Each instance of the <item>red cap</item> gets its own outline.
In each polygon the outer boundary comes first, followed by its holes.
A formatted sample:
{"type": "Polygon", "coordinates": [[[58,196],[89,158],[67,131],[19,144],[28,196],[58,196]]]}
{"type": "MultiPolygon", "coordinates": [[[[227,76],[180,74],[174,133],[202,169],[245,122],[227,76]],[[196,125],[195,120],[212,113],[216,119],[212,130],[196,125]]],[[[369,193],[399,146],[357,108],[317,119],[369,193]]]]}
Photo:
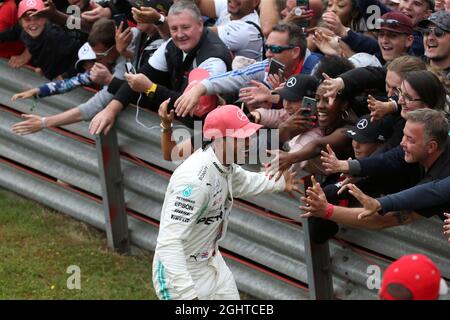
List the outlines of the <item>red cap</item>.
{"type": "Polygon", "coordinates": [[[203,129],[203,134],[205,138],[210,140],[214,138],[228,137],[241,138],[245,138],[249,137],[258,131],[263,126],[249,121],[249,120],[242,110],[236,106],[232,105],[226,105],[219,107],[212,111],[206,116],[203,129]]]}
{"type": "MultiPolygon", "coordinates": [[[[201,96],[199,102],[193,114],[198,117],[202,117],[214,109],[215,109],[218,103],[217,95],[211,95],[207,96],[201,96]]],[[[210,75],[208,71],[201,68],[197,68],[192,70],[189,74],[188,81],[189,83],[184,92],[188,92],[191,88],[202,80],[208,78],[210,75]]]]}
{"type": "Polygon", "coordinates": [[[408,16],[403,13],[399,11],[390,11],[381,16],[381,18],[375,21],[380,24],[379,30],[385,30],[397,33],[412,35],[414,31],[412,21],[408,16]]]}
{"type": "Polygon", "coordinates": [[[408,289],[412,295],[412,300],[437,300],[439,295],[439,291],[441,279],[440,272],[434,263],[426,256],[422,254],[412,254],[410,255],[405,255],[391,264],[385,271],[380,292],[380,298],[387,300],[400,300],[389,293],[388,287],[394,284],[398,284],[408,289]]]}
{"type": "Polygon", "coordinates": [[[27,11],[33,10],[36,11],[40,11],[44,9],[45,5],[43,1],[41,0],[23,0],[19,3],[18,10],[18,16],[19,20],[27,11]]]}

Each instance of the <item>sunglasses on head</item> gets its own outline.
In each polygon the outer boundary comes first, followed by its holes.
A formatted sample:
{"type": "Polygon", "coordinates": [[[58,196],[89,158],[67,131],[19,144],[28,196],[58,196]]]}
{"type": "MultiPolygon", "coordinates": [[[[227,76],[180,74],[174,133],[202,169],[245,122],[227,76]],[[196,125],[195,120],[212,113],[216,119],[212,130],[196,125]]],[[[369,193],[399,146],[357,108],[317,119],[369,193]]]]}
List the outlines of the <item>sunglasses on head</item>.
{"type": "Polygon", "coordinates": [[[283,52],[283,51],[295,48],[296,47],[291,45],[287,46],[270,45],[266,45],[267,50],[270,50],[271,52],[276,54],[279,53],[283,52]]]}
{"type": "Polygon", "coordinates": [[[405,25],[405,24],[395,19],[386,19],[378,18],[380,19],[376,19],[375,22],[381,25],[397,26],[398,25],[405,25]]]}
{"type": "Polygon", "coordinates": [[[422,29],[422,34],[425,36],[429,36],[432,32],[438,38],[443,37],[446,33],[446,31],[439,27],[436,27],[432,28],[426,28],[422,29]]]}

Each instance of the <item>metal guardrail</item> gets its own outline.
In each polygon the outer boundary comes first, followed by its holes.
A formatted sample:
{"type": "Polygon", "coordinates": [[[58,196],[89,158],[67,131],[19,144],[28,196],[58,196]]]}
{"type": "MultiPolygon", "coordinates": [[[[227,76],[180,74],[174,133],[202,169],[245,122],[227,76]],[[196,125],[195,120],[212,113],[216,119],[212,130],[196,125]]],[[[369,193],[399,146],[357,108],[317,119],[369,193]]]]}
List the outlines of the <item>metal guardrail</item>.
{"type": "MultiPolygon", "coordinates": [[[[82,190],[101,198],[102,192],[96,151],[93,144],[72,137],[62,132],[46,129],[36,134],[22,137],[10,132],[10,126],[19,120],[18,115],[0,108],[0,156],[17,164],[0,163],[0,186],[8,189],[105,230],[105,222],[100,202],[78,192],[82,190]],[[76,188],[72,188],[26,173],[24,167],[32,169],[57,181],[61,181],[76,188]]],[[[261,299],[308,299],[308,292],[305,287],[308,283],[303,229],[300,225],[272,218],[267,211],[299,221],[296,200],[280,195],[246,198],[254,207],[237,202],[230,217],[229,231],[221,246],[229,255],[225,256],[235,276],[239,289],[261,299]]],[[[425,252],[436,262],[445,277],[450,278],[450,258],[448,254],[448,245],[440,233],[441,225],[436,219],[429,219],[406,226],[383,231],[369,231],[343,228],[337,237],[344,240],[330,240],[331,267],[335,297],[343,299],[376,299],[377,291],[367,289],[367,267],[375,263],[383,269],[390,260],[410,252],[425,252]]],[[[131,156],[122,155],[120,164],[122,168],[125,200],[128,209],[151,219],[155,223],[149,224],[128,216],[129,232],[131,242],[153,251],[156,244],[157,223],[169,176],[147,163],[172,171],[176,166],[163,160],[159,147],[159,130],[149,131],[137,125],[134,120],[134,108],[127,108],[119,117],[117,129],[120,149],[131,156]]],[[[26,89],[23,85],[36,86],[44,81],[29,70],[12,71],[0,60],[0,103],[20,112],[29,112],[31,104],[28,100],[12,103],[9,99],[13,93],[26,89]]],[[[43,115],[51,115],[68,109],[86,100],[92,94],[78,88],[74,92],[41,100],[33,112],[43,115]]],[[[65,127],[68,131],[93,139],[88,133],[86,122],[65,127]]],[[[140,115],[150,126],[159,124],[157,115],[143,111],[140,115]]]]}

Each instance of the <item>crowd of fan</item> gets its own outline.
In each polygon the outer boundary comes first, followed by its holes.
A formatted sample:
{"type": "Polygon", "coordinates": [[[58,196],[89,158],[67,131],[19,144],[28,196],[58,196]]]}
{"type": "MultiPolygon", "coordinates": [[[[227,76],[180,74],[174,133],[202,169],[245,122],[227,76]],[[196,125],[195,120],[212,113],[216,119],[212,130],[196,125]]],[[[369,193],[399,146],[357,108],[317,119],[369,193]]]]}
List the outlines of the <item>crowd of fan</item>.
{"type": "MultiPolygon", "coordinates": [[[[75,0],[0,0],[0,57],[9,58],[9,67],[18,68],[27,64],[50,81],[37,88],[30,88],[13,96],[12,100],[31,98],[36,99],[67,92],[81,86],[89,86],[99,90],[90,100],[62,113],[45,117],[32,114],[22,115],[25,119],[12,127],[13,132],[23,135],[83,120],[90,121],[91,134],[108,133],[121,110],[131,104],[157,111],[161,119],[161,147],[165,160],[185,159],[194,149],[194,139],[177,144],[172,139],[172,124],[175,118],[190,126],[221,104],[236,104],[246,111],[249,119],[279,133],[279,146],[270,146],[273,159],[265,168],[276,180],[283,171],[290,169],[313,174],[312,183],[303,198],[302,216],[311,218],[313,240],[321,244],[337,233],[339,224],[360,228],[379,229],[402,225],[424,217],[438,216],[444,221],[443,234],[450,235],[450,174],[449,82],[450,60],[450,0],[314,0],[298,3],[294,0],[149,0],[139,1],[117,0],[103,1],[75,0]]],[[[437,298],[437,289],[426,295],[419,295],[420,284],[409,288],[405,279],[404,290],[383,285],[382,298],[437,298]]],[[[412,256],[411,261],[420,260],[420,272],[436,272],[426,257],[412,256]]]]}

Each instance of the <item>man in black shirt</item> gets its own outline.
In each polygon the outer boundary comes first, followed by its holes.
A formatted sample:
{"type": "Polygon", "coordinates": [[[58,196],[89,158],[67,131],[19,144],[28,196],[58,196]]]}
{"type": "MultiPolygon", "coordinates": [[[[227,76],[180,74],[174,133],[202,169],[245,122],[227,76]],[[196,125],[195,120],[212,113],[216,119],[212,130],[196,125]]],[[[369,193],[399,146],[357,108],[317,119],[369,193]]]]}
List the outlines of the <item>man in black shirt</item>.
{"type": "MultiPolygon", "coordinates": [[[[380,174],[399,173],[406,169],[406,173],[413,165],[419,176],[417,183],[424,183],[445,178],[450,176],[450,148],[449,125],[448,121],[443,113],[432,109],[419,109],[408,113],[404,132],[404,136],[400,146],[377,156],[357,160],[357,168],[353,168],[353,172],[359,172],[358,175],[367,176],[380,174]]],[[[362,211],[362,208],[346,208],[334,206],[328,203],[323,192],[318,184],[314,184],[314,187],[307,191],[307,198],[303,198],[305,205],[300,208],[306,212],[303,217],[314,216],[331,220],[340,223],[355,227],[374,229],[381,229],[411,222],[421,217],[430,217],[437,214],[444,220],[443,212],[450,209],[448,205],[411,212],[391,212],[384,215],[374,215],[362,220],[357,218],[362,211]]],[[[341,168],[334,167],[338,171],[349,173],[348,161],[340,162],[341,168]]]]}

